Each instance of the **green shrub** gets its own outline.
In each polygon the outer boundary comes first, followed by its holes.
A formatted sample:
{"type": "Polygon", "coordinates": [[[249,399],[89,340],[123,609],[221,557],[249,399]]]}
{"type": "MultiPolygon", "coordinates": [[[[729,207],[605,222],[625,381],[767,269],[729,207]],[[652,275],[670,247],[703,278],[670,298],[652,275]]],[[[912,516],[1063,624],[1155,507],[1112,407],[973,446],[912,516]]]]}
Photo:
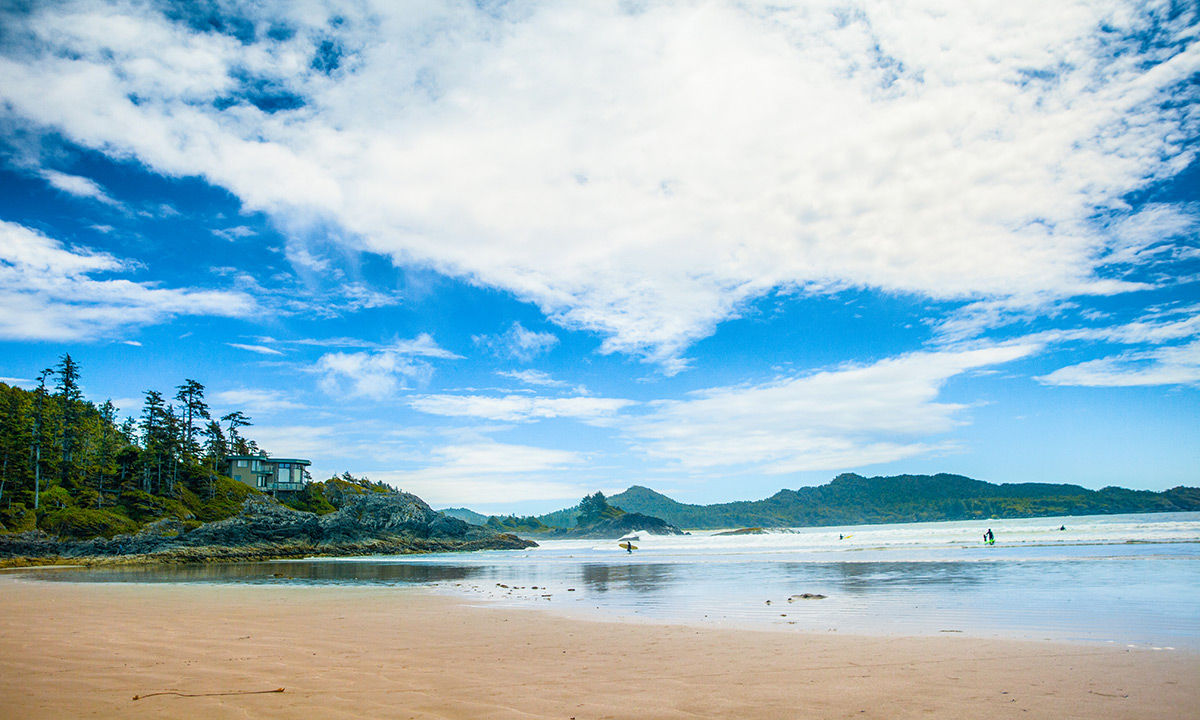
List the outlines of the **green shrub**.
{"type": "Polygon", "coordinates": [[[38,523],[41,529],[61,537],[84,539],[101,536],[110,538],[117,534],[134,532],[138,525],[128,518],[113,511],[90,508],[67,507],[49,512],[41,516],[38,523]]]}
{"type": "Polygon", "coordinates": [[[297,510],[311,512],[320,515],[331,513],[337,509],[325,498],[324,483],[307,483],[303,489],[292,497],[284,500],[284,504],[297,510]]]}
{"type": "Polygon", "coordinates": [[[43,491],[39,495],[39,501],[40,509],[59,509],[73,506],[74,504],[70,493],[66,488],[59,486],[55,486],[43,491]]]}
{"type": "Polygon", "coordinates": [[[202,502],[194,509],[195,517],[203,522],[210,522],[227,518],[237,514],[240,510],[246,498],[255,495],[261,495],[259,491],[246,484],[228,477],[218,475],[212,482],[211,489],[211,497],[205,497],[205,490],[200,491],[198,499],[202,502]]]}
{"type": "Polygon", "coordinates": [[[173,498],[150,494],[139,489],[126,487],[120,494],[118,502],[128,516],[136,523],[140,525],[165,517],[171,517],[182,520],[190,519],[194,515],[181,500],[173,498]]]}
{"type": "Polygon", "coordinates": [[[15,533],[30,531],[36,529],[36,515],[32,509],[27,508],[24,503],[15,502],[0,511],[0,521],[3,525],[6,532],[15,533]]]}

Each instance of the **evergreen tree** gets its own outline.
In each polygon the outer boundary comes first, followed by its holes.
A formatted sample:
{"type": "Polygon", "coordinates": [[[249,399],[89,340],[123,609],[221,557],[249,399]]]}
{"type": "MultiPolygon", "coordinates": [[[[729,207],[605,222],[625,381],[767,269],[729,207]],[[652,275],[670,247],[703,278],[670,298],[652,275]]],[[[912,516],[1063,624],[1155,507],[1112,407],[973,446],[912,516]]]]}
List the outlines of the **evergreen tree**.
{"type": "Polygon", "coordinates": [[[180,408],[183,421],[183,454],[191,459],[199,456],[199,447],[194,438],[198,433],[195,425],[198,421],[210,419],[209,407],[204,400],[205,388],[203,384],[189,378],[177,388],[175,399],[181,403],[180,408]]]}
{"type": "Polygon", "coordinates": [[[165,407],[161,393],[153,390],[146,390],[141,425],[143,448],[143,491],[150,492],[153,485],[161,489],[162,479],[162,467],[167,445],[165,407]],[[156,483],[151,483],[151,467],[155,472],[156,483]]]}
{"type": "Polygon", "coordinates": [[[55,396],[61,421],[60,434],[60,481],[65,483],[75,472],[80,459],[76,457],[79,442],[81,417],[82,413],[82,393],[79,386],[79,366],[68,353],[62,356],[54,371],[58,380],[55,396]]]}
{"type": "Polygon", "coordinates": [[[226,423],[228,428],[228,441],[230,448],[232,454],[244,455],[249,454],[251,449],[246,439],[241,436],[238,432],[238,428],[252,425],[250,418],[240,411],[234,411],[221,417],[221,421],[226,423]]]}
{"type": "Polygon", "coordinates": [[[39,499],[41,491],[41,478],[43,439],[43,435],[46,425],[47,398],[48,396],[46,380],[54,371],[47,367],[38,375],[38,386],[35,391],[33,424],[31,430],[31,453],[33,457],[34,486],[33,491],[33,504],[35,512],[39,507],[39,499]]]}

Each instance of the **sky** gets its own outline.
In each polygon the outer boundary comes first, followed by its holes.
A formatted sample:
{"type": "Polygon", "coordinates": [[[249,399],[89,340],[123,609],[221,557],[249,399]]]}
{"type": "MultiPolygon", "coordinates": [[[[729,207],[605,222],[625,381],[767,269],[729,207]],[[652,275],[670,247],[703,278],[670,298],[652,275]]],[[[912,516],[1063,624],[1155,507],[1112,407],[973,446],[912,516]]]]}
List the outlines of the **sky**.
{"type": "Polygon", "coordinates": [[[66,352],[81,364],[84,394],[136,418],[146,389],[170,393],[188,377],[204,383],[212,410],[250,415],[249,435],[274,456],[310,458],[316,479],[348,470],[417,494],[433,504],[520,515],[571,506],[585,493],[647,485],[686,503],[754,499],[854,472],[865,475],[952,472],[992,482],[1057,482],[1157,490],[1200,483],[1200,17],[1194,3],[1113,0],[702,2],[110,2],[70,1],[0,3],[0,380],[25,387],[66,352]]]}

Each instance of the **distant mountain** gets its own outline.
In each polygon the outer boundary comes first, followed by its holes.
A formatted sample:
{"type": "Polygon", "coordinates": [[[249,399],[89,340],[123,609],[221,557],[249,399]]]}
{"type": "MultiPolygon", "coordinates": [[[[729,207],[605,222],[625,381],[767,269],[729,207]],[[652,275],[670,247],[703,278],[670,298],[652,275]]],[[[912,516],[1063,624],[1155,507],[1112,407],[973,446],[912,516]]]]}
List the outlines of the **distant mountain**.
{"type": "Polygon", "coordinates": [[[478,525],[485,525],[489,517],[464,507],[459,508],[445,508],[439,511],[448,516],[459,519],[471,524],[478,525]]]}
{"type": "Polygon", "coordinates": [[[1096,492],[1077,485],[1036,483],[994,484],[953,474],[865,477],[855,474],[842,474],[825,485],[780,491],[767,499],[706,505],[684,504],[643,486],[634,486],[607,499],[609,503],[624,510],[655,516],[681,528],[708,529],[739,527],[818,526],[950,520],[997,517],[1026,517],[1200,510],[1200,488],[1178,487],[1162,492],[1138,491],[1110,486],[1096,492]]]}

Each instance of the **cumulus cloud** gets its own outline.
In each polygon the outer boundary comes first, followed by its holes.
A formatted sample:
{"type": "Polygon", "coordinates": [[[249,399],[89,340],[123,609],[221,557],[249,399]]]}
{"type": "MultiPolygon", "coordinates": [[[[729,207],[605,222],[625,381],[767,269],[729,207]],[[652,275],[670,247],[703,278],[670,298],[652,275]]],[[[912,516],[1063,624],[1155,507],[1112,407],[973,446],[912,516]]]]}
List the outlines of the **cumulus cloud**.
{"type": "Polygon", "coordinates": [[[207,315],[225,317],[247,317],[256,311],[257,305],[251,296],[238,292],[157,287],[155,283],[141,283],[114,276],[133,272],[137,266],[109,254],[81,248],[67,248],[61,242],[18,224],[0,220],[0,338],[25,340],[92,340],[133,328],[160,323],[180,315],[207,315]]]}
{"type": "Polygon", "coordinates": [[[529,363],[536,357],[553,348],[559,341],[555,334],[528,330],[519,322],[514,322],[504,333],[497,335],[485,335],[473,336],[473,341],[479,346],[498,356],[529,363]]]}
{"type": "Polygon", "coordinates": [[[661,402],[648,416],[628,423],[625,429],[634,442],[651,456],[668,459],[687,469],[746,468],[772,474],[811,470],[843,469],[903,459],[945,448],[926,439],[945,433],[960,423],[961,404],[938,401],[941,389],[948,380],[965,372],[1027,357],[1039,348],[1033,344],[1016,344],[967,350],[913,353],[863,366],[850,366],[754,385],[715,388],[698,392],[686,400],[661,402]]]}
{"type": "MultiPolygon", "coordinates": [[[[1,95],[8,113],[92,149],[135,158],[162,174],[202,176],[283,222],[333,220],[346,231],[340,242],[512,293],[562,325],[602,334],[601,352],[634,353],[678,371],[687,347],[757,297],[778,288],[811,293],[856,286],[950,300],[1007,302],[1036,311],[1074,295],[1118,293],[1143,286],[1112,266],[1171,254],[1139,239],[1138,223],[1120,228],[1128,194],[1176,174],[1195,157],[1198,117],[1193,113],[1200,52],[1188,13],[1173,13],[1166,2],[946,3],[935,0],[850,7],[840,0],[801,3],[535,4],[501,10],[430,4],[417,8],[378,1],[326,12],[308,4],[228,4],[224,32],[147,4],[47,3],[4,17],[13,39],[0,56],[1,95]]],[[[1195,211],[1174,208],[1176,226],[1195,211]]]]}

